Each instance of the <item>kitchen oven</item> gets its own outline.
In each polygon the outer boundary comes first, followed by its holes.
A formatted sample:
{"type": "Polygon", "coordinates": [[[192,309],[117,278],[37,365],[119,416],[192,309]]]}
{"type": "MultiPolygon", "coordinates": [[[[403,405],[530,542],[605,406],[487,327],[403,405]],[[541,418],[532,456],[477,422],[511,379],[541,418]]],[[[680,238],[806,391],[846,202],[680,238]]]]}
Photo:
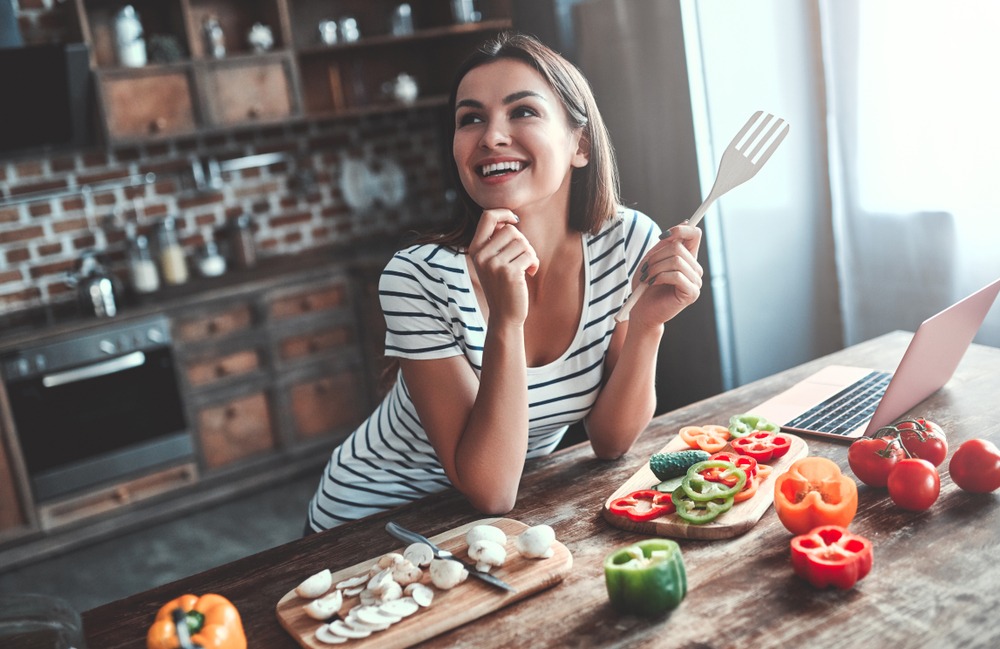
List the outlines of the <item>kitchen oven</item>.
{"type": "Polygon", "coordinates": [[[193,458],[193,443],[187,427],[172,354],[168,320],[162,316],[106,327],[94,332],[45,343],[4,355],[0,361],[12,416],[36,502],[44,501],[130,476],[141,471],[193,458]]]}

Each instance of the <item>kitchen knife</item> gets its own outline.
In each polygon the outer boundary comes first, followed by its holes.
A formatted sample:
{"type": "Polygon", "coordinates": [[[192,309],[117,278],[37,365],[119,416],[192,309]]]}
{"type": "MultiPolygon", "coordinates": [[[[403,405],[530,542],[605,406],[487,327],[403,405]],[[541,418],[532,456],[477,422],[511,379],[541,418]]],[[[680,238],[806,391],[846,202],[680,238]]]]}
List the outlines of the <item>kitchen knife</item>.
{"type": "Polygon", "coordinates": [[[436,558],[456,561],[464,566],[471,575],[484,581],[489,584],[515,594],[517,590],[494,575],[476,570],[475,566],[454,556],[451,552],[438,547],[425,537],[401,526],[391,521],[386,524],[385,530],[392,536],[407,543],[424,543],[431,548],[436,558]]]}

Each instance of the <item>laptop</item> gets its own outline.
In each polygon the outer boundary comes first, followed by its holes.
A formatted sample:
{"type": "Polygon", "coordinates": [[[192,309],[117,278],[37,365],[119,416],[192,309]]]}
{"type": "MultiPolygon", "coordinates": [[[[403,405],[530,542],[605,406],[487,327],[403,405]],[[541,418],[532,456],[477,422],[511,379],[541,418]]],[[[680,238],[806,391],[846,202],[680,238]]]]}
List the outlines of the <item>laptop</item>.
{"type": "Polygon", "coordinates": [[[850,439],[872,434],[880,428],[889,425],[943,386],[951,377],[976,334],[1000,291],[1000,278],[990,284],[926,320],[919,326],[894,373],[859,367],[835,365],[825,368],[747,412],[764,417],[790,432],[833,438],[850,439]]]}

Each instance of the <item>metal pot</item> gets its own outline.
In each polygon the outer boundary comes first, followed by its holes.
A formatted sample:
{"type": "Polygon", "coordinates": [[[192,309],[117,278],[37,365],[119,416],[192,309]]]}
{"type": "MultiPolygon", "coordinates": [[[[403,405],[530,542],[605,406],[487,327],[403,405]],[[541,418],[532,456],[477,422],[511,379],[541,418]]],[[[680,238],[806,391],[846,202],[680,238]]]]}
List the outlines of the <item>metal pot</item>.
{"type": "Polygon", "coordinates": [[[80,307],[85,314],[101,318],[108,318],[116,316],[119,308],[119,296],[121,292],[118,285],[118,280],[91,255],[85,255],[82,260],[80,270],[66,279],[67,283],[77,289],[78,300],[80,307]]]}

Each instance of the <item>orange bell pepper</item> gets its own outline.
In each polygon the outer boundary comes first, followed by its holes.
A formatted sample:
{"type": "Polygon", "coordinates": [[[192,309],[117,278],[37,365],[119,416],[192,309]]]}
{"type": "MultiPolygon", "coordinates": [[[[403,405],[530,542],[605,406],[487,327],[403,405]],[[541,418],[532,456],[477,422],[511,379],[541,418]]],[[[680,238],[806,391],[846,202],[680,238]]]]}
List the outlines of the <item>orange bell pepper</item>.
{"type": "Polygon", "coordinates": [[[215,594],[207,594],[200,597],[190,594],[185,594],[162,606],[147,634],[147,649],[177,649],[180,645],[175,624],[172,618],[174,610],[181,609],[184,613],[192,642],[206,649],[247,649],[247,643],[239,613],[233,604],[223,596],[215,594]]]}
{"type": "Polygon", "coordinates": [[[707,425],[703,426],[690,426],[682,427],[679,431],[679,435],[684,442],[691,448],[699,448],[709,453],[715,453],[721,451],[726,445],[730,438],[730,434],[727,427],[715,425],[707,425]]]}
{"type": "Polygon", "coordinates": [[[846,528],[853,519],[857,511],[858,499],[857,486],[853,479],[843,474],[837,464],[826,458],[810,456],[794,462],[787,471],[777,477],[775,485],[774,506],[779,519],[788,530],[797,535],[805,534],[817,527],[827,525],[837,525],[846,528]]]}

